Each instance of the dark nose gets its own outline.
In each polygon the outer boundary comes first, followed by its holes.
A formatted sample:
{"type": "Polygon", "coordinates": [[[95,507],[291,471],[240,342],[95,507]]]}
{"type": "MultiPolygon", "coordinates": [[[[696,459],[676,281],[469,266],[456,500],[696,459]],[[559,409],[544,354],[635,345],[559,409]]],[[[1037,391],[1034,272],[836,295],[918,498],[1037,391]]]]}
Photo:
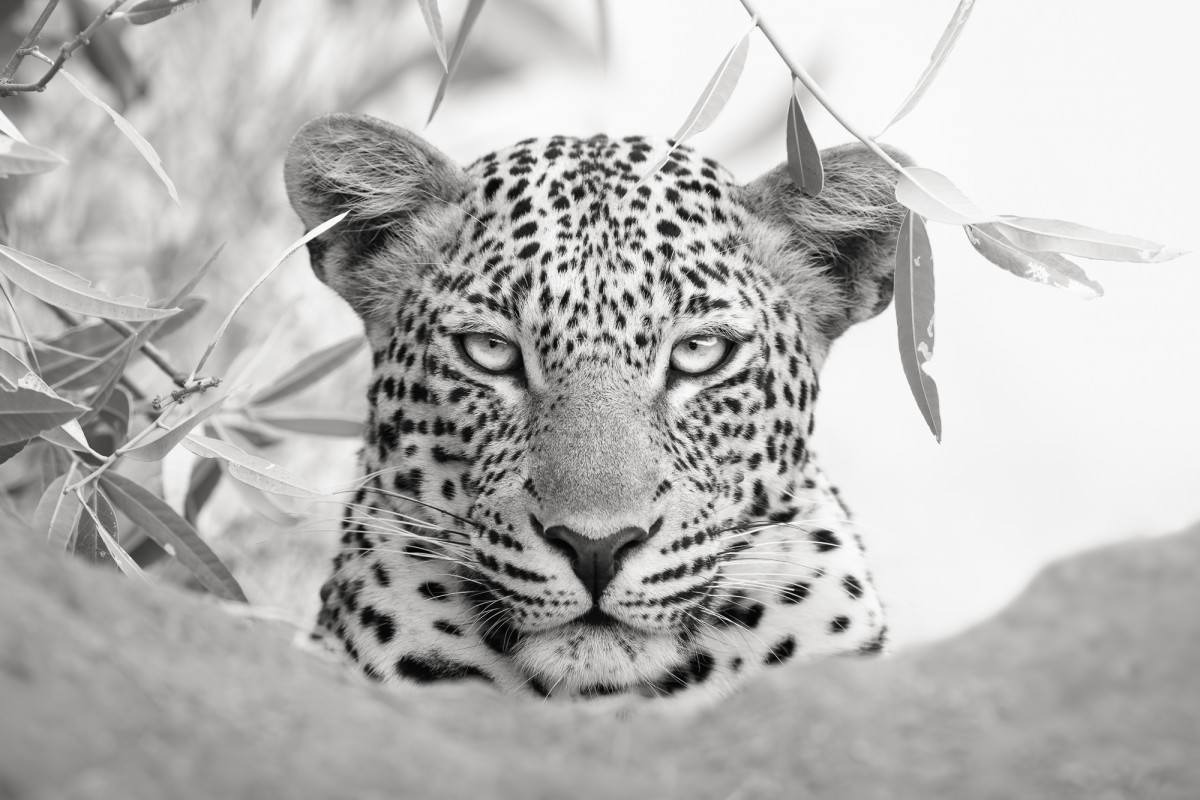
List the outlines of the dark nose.
{"type": "Polygon", "coordinates": [[[621,561],[636,544],[648,538],[648,532],[641,528],[629,527],[602,538],[587,537],[565,526],[556,526],[544,530],[545,539],[569,558],[573,570],[597,603],[604,590],[615,576],[621,561]]]}

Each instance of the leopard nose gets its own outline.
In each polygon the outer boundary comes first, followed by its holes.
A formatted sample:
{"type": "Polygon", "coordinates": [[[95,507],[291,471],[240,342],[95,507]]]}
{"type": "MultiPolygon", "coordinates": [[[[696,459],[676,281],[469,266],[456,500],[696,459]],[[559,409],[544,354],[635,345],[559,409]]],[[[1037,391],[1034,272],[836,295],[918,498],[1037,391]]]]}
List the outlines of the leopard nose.
{"type": "Polygon", "coordinates": [[[567,556],[574,571],[597,603],[604,590],[615,576],[621,560],[638,544],[650,536],[646,530],[635,527],[628,527],[608,536],[600,538],[587,537],[566,526],[556,526],[544,530],[543,535],[548,542],[567,556]]]}

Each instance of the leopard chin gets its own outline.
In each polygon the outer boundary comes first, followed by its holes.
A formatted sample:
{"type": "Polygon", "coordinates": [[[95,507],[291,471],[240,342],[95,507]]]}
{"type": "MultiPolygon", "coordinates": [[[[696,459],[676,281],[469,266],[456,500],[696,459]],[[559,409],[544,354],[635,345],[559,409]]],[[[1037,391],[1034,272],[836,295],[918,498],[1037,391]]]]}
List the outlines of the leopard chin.
{"type": "Polygon", "coordinates": [[[678,634],[666,632],[646,632],[615,622],[604,624],[576,621],[548,630],[525,635],[513,657],[518,668],[541,686],[550,697],[599,696],[644,687],[653,695],[657,686],[666,682],[684,659],[685,650],[678,634]]]}

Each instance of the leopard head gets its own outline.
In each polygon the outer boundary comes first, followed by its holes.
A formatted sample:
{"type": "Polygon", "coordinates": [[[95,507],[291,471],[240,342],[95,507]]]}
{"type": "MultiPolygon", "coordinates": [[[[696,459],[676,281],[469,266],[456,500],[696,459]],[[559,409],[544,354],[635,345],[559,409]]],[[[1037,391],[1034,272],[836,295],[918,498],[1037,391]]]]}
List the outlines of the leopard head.
{"type": "Polygon", "coordinates": [[[800,194],[782,166],[743,186],[711,159],[639,137],[528,139],[462,167],[410,132],[370,117],[332,114],[303,126],[289,149],[285,175],[292,204],[308,229],[346,211],[344,222],[309,243],[311,266],[361,315],[374,354],[362,489],[347,513],[346,535],[326,592],[322,623],[371,674],[420,680],[473,675],[546,694],[667,694],[706,682],[725,689],[756,669],[796,656],[878,649],[884,622],[845,511],[808,450],[819,369],[834,339],[850,325],[879,313],[891,299],[895,238],[903,216],[888,168],[864,147],[842,147],[824,151],[825,188],[817,198],[800,194]],[[665,155],[666,163],[645,182],[638,178],[665,155]]]}

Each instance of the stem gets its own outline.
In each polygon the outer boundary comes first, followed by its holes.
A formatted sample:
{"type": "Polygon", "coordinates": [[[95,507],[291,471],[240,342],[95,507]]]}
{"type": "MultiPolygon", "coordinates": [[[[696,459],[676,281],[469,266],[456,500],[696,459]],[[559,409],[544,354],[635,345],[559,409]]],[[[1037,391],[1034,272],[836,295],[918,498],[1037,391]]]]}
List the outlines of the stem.
{"type": "Polygon", "coordinates": [[[58,5],[59,0],[50,0],[40,15],[8,62],[4,69],[0,74],[0,83],[7,84],[11,81],[24,59],[34,48],[43,28],[58,5]]]}
{"type": "Polygon", "coordinates": [[[860,141],[897,172],[903,172],[903,166],[884,151],[870,136],[866,135],[838,112],[822,89],[800,64],[794,60],[785,52],[774,33],[756,9],[753,0],[739,0],[781,59],[790,70],[795,78],[800,81],[833,118],[848,132],[860,141]]]}
{"type": "MultiPolygon", "coordinates": [[[[0,97],[12,95],[19,92],[41,92],[53,77],[57,74],[74,51],[86,45],[97,29],[110,20],[112,16],[127,0],[116,0],[103,11],[82,31],[72,40],[63,44],[60,49],[57,58],[50,62],[50,68],[37,82],[24,84],[14,84],[7,81],[0,81],[0,97]]],[[[36,46],[17,51],[13,57],[39,54],[36,46]]]]}

